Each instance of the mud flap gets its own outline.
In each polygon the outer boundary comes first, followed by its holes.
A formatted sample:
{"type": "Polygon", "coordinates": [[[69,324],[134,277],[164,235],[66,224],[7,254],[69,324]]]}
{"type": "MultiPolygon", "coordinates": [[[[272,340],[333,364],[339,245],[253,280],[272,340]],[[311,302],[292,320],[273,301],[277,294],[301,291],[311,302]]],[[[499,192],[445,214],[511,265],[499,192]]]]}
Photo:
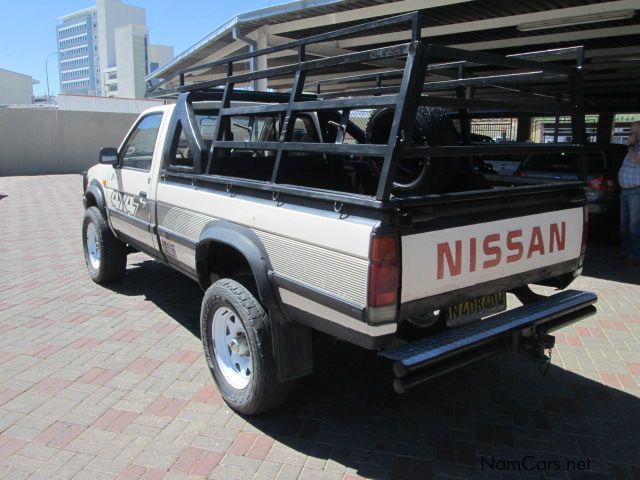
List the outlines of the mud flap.
{"type": "Polygon", "coordinates": [[[283,316],[281,312],[273,309],[270,313],[274,356],[277,376],[280,382],[290,381],[311,374],[313,370],[313,351],[311,330],[307,327],[298,323],[290,321],[283,316]]]}

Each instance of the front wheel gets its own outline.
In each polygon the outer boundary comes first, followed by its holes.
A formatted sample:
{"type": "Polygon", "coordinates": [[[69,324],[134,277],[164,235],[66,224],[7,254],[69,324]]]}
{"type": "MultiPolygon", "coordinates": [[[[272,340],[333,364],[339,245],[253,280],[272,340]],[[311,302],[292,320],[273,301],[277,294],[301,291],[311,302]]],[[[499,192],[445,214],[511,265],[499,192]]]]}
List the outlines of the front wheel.
{"type": "Polygon", "coordinates": [[[256,414],[272,409],[284,402],[293,389],[293,382],[279,383],[276,376],[268,315],[256,299],[242,284],[230,279],[223,279],[216,282],[207,289],[203,300],[201,312],[201,334],[206,360],[222,396],[231,408],[241,413],[249,415],[256,414]]]}
{"type": "Polygon", "coordinates": [[[99,284],[106,284],[118,281],[124,276],[126,268],[126,260],[127,254],[126,245],[116,238],[110,230],[104,217],[97,207],[91,207],[85,211],[82,230],[84,256],[88,272],[92,280],[99,284]]]}

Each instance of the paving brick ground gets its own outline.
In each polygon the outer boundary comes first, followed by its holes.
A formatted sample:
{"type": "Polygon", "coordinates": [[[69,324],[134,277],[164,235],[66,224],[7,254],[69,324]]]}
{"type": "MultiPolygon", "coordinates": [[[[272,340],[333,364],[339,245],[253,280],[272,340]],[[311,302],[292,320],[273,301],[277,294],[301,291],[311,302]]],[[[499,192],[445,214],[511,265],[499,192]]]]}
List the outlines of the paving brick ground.
{"type": "Polygon", "coordinates": [[[586,274],[576,285],[600,294],[599,314],[559,333],[552,370],[543,378],[532,363],[506,355],[447,376],[399,397],[390,391],[391,367],[373,354],[319,336],[316,343],[316,374],[302,381],[292,401],[277,412],[257,418],[243,418],[231,412],[221,400],[203,360],[197,327],[201,291],[192,282],[139,254],[131,256],[125,281],[109,290],[91,283],[85,271],[80,240],[81,205],[79,176],[0,177],[0,479],[170,479],[191,478],[309,480],[351,479],[508,478],[514,475],[535,478],[640,478],[640,274],[611,260],[613,247],[596,244],[590,251],[586,274]],[[508,473],[508,460],[523,460],[527,470],[508,473]]]}

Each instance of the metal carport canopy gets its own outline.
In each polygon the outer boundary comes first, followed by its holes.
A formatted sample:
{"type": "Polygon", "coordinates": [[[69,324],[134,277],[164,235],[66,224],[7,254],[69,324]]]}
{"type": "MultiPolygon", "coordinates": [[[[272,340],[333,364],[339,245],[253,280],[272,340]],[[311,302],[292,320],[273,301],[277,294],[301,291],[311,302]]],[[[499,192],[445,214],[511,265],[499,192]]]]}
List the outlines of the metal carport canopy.
{"type": "MultiPolygon", "coordinates": [[[[585,98],[589,109],[607,111],[640,111],[640,0],[531,0],[515,2],[508,0],[307,0],[288,3],[239,15],[222,25],[169,63],[148,76],[147,80],[169,79],[183,69],[203,64],[255,48],[264,48],[337,28],[418,10],[423,12],[422,36],[430,42],[471,50],[509,54],[579,45],[586,46],[585,98]]],[[[307,51],[309,57],[321,57],[353,52],[408,40],[411,32],[390,27],[375,34],[315,45],[307,51]]],[[[260,69],[294,63],[297,52],[285,51],[258,58],[256,68],[260,69]]],[[[269,85],[263,79],[256,87],[261,90],[289,88],[289,79],[269,79],[269,85]]],[[[221,68],[198,73],[198,80],[221,78],[226,72],[221,68]]],[[[249,70],[251,66],[247,63],[236,65],[236,71],[249,70]]],[[[363,69],[385,71],[380,65],[367,65],[363,69]]],[[[313,80],[323,79],[318,74],[313,80]]],[[[576,59],[567,57],[566,62],[576,59]]]]}

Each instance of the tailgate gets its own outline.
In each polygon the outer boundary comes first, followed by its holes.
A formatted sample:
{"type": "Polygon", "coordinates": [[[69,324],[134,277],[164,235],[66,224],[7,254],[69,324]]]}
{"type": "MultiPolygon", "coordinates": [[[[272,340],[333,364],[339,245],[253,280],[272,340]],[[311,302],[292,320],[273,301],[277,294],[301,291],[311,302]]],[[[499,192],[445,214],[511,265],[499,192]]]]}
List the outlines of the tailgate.
{"type": "Polygon", "coordinates": [[[407,311],[406,305],[438,308],[491,291],[504,291],[526,283],[543,280],[559,274],[576,270],[582,247],[585,209],[581,206],[554,211],[428,231],[411,233],[403,236],[401,240],[402,255],[401,296],[402,310],[407,311]],[[439,299],[434,303],[424,302],[429,298],[439,299]]]}

